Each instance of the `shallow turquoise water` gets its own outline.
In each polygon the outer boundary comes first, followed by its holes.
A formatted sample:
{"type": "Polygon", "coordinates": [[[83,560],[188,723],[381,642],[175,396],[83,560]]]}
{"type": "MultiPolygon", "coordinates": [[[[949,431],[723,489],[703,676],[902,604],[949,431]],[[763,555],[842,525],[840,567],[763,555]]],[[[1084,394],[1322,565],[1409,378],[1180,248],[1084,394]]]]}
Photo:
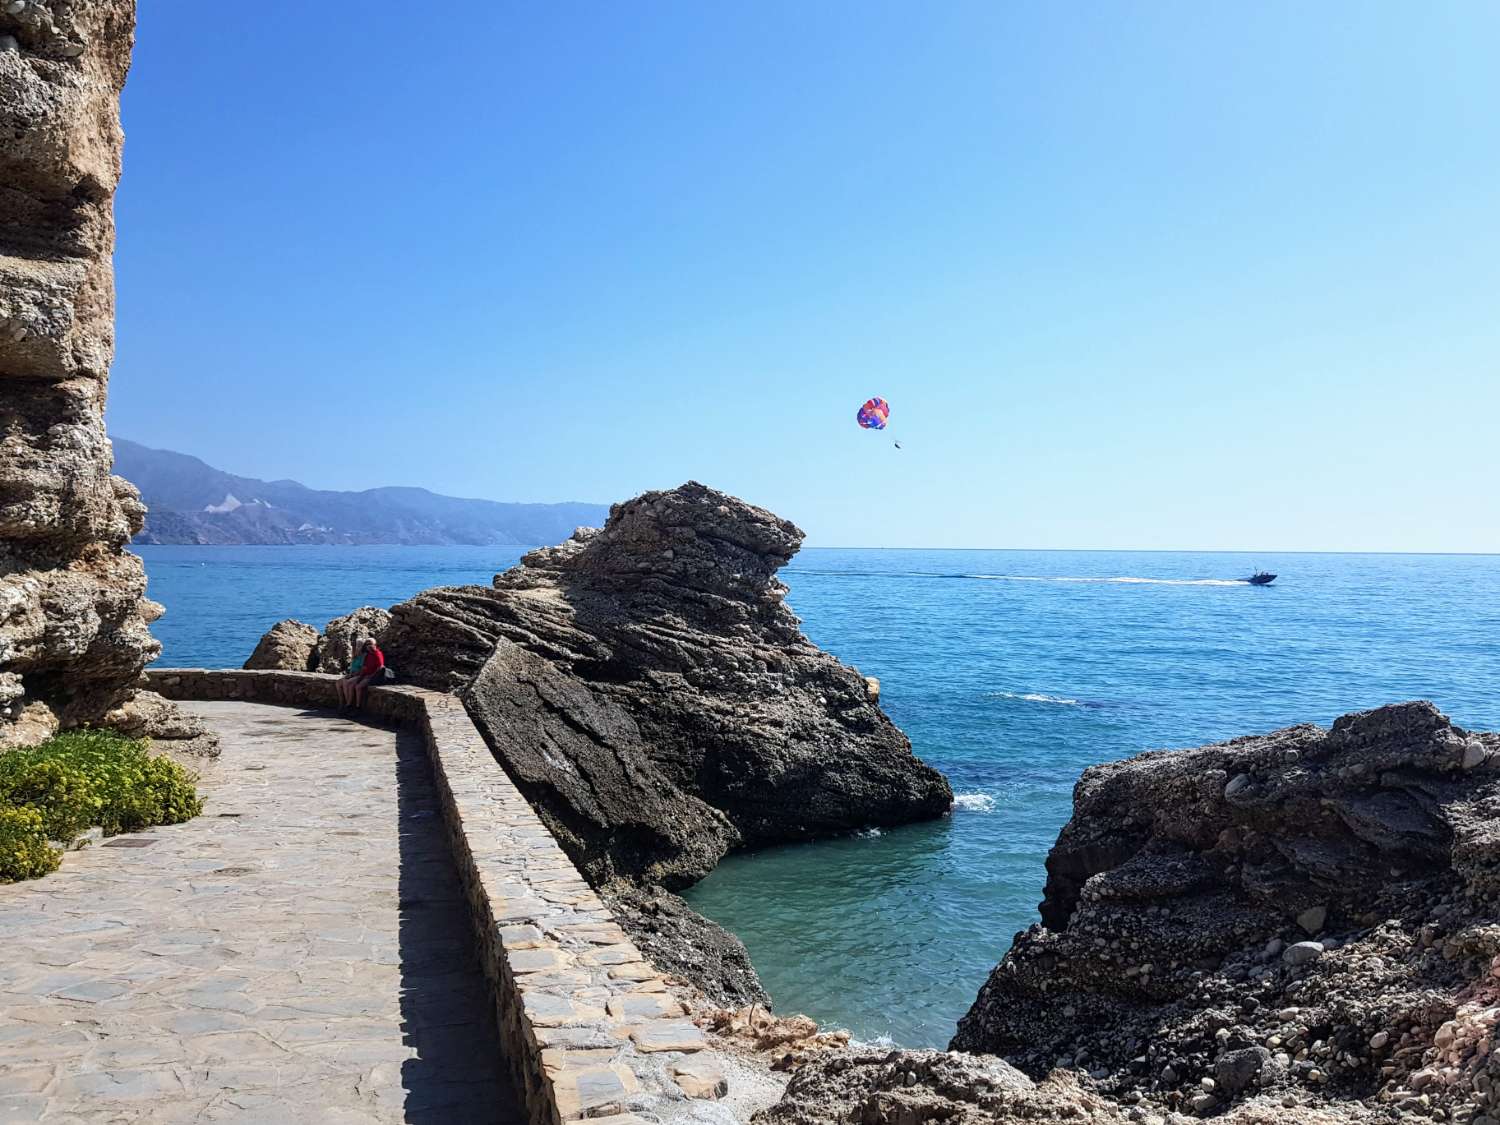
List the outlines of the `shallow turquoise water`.
{"type": "MultiPolygon", "coordinates": [[[[809,637],[883,683],[883,704],[923,756],[950,776],[961,805],[945,820],[885,833],[732,857],[687,897],[743,937],[778,1007],[907,1045],[942,1045],[1014,933],[1035,921],[1046,852],[1067,816],[1072,786],[1083,766],[1157,747],[1183,746],[1304,721],[1326,722],[1345,711],[1405,698],[1432,698],[1460,723],[1500,729],[1500,557],[1050,552],[807,550],[783,574],[809,637]],[[1264,590],[1228,581],[1261,566],[1281,574],[1264,590]]],[[[165,664],[239,664],[266,626],[287,615],[317,624],[360,603],[388,604],[429,585],[487,580],[520,554],[492,548],[144,548],[153,595],[170,609],[155,630],[166,645],[165,664]]]]}

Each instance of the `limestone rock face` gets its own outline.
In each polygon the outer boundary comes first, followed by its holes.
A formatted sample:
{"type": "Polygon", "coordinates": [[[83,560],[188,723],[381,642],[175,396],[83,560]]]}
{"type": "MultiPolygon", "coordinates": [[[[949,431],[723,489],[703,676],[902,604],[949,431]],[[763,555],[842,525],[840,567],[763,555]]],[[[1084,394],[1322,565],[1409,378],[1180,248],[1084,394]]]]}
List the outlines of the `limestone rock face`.
{"type": "Polygon", "coordinates": [[[1495,1114],[1500,1098],[1500,1062],[1487,1052],[1500,1002],[1500,739],[1459,729],[1428,703],[1407,703],[1342,717],[1329,730],[1309,725],[1192,750],[1151,753],[1086,770],[1075,791],[1074,813],[1049,857],[1042,923],[1019,935],[959,1025],[953,1049],[996,1053],[1036,1077],[1063,1061],[1091,1073],[1106,1094],[1203,1115],[1238,1107],[1223,1120],[1246,1120],[1259,1099],[1286,1106],[1284,1121],[1403,1120],[1441,1110],[1455,1120],[1495,1114]]]}
{"type": "Polygon", "coordinates": [[[113,355],[113,195],[120,173],[119,95],[129,66],[134,20],[134,0],[30,0],[24,5],[0,4],[0,38],[15,48],[0,49],[0,675],[5,678],[0,744],[37,741],[58,726],[92,723],[128,701],[144,666],[160,652],[147,627],[162,609],[146,599],[143,565],[123,547],[143,525],[144,509],[133,486],[111,474],[112,456],[103,421],[108,368],[113,355]]]}
{"type": "Polygon", "coordinates": [[[243,668],[251,670],[305,671],[314,670],[319,639],[318,631],[312,626],[293,619],[287,619],[277,623],[261,637],[250,657],[245,661],[243,668]]]}
{"type": "Polygon", "coordinates": [[[945,778],[913,756],[908,740],[871,700],[864,678],[803,638],[775,573],[799,548],[803,533],[788,521],[695,482],[615,505],[603,530],[582,529],[561,545],[532,552],[491,587],[436,588],[393,608],[384,648],[404,681],[458,690],[492,748],[590,878],[601,884],[620,877],[679,887],[703,877],[731,847],[814,838],[869,825],[892,825],[943,814],[953,800],[945,778]]]}
{"type": "Polygon", "coordinates": [[[317,643],[312,670],[325,673],[342,674],[347,672],[353,659],[356,640],[370,636],[380,642],[390,621],[390,614],[386,609],[366,606],[329,622],[317,643]]]}

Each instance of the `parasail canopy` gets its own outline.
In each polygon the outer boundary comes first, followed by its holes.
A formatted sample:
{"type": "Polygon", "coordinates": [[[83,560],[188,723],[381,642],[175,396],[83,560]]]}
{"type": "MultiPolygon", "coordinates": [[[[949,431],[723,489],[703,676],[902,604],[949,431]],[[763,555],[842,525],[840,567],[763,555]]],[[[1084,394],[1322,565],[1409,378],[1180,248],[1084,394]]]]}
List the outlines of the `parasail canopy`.
{"type": "Polygon", "coordinates": [[[857,416],[858,424],[865,429],[884,430],[889,420],[890,406],[883,398],[875,397],[866,401],[859,409],[857,416]]]}

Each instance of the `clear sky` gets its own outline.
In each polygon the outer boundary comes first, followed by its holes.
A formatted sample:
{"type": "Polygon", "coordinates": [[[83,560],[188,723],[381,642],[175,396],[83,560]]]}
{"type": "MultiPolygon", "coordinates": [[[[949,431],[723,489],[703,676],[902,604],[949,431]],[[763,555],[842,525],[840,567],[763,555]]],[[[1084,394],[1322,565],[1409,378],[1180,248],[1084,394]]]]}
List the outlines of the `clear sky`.
{"type": "Polygon", "coordinates": [[[141,0],[135,61],[125,96],[126,174],[118,199],[119,333],[109,421],[117,435],[197,455],[229,471],[342,489],[396,483],[497,500],[611,500],[695,478],[774,508],[826,545],[1453,550],[1500,551],[1500,65],[1500,4],[1476,3],[882,3],[870,1],[448,3],[141,0]],[[903,450],[854,426],[854,411],[868,395],[886,396],[903,450]]]}

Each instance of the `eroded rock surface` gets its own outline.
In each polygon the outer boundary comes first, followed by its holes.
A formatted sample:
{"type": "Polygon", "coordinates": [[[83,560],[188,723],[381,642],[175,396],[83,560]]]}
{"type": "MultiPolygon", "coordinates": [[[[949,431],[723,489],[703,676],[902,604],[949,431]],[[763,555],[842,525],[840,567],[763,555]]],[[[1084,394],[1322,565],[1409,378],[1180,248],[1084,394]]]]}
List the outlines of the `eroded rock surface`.
{"type": "MultiPolygon", "coordinates": [[[[909,742],[872,700],[865,678],[806,640],[774,574],[799,548],[803,533],[787,520],[694,482],[615,505],[604,529],[580,529],[564,544],[532,552],[488,586],[437,588],[393,607],[382,645],[401,680],[459,692],[496,755],[585,874],[600,888],[631,884],[680,888],[706,875],[731,848],[827,836],[870,825],[892,825],[944,814],[953,800],[946,779],[913,756],[909,742]]],[[[659,911],[626,915],[652,924],[630,930],[668,964],[697,967],[695,980],[708,994],[731,999],[758,990],[742,952],[699,959],[686,933],[695,919],[703,926],[696,949],[724,950],[734,939],[681,905],[670,912],[680,956],[668,954],[659,911]]]]}
{"type": "Polygon", "coordinates": [[[147,627],[162,608],[146,599],[143,564],[123,547],[143,525],[144,509],[133,486],[111,474],[112,457],[103,419],[108,368],[113,354],[113,195],[120,173],[119,95],[129,66],[134,22],[134,0],[32,0],[0,6],[0,398],[0,745],[39,741],[61,726],[94,723],[129,701],[144,666],[160,652],[147,627]]]}
{"type": "Polygon", "coordinates": [[[940,815],[951,806],[951,791],[942,776],[913,756],[909,742],[870,699],[864,678],[806,640],[774,574],[799,548],[803,533],[787,521],[696,482],[615,505],[604,530],[582,529],[564,544],[532,552],[488,587],[435,588],[393,608],[384,647],[403,680],[461,691],[471,714],[502,761],[590,877],[602,884],[623,877],[677,887],[701,878],[729,849],[830,835],[868,825],[890,825],[940,815]]]}
{"type": "Polygon", "coordinates": [[[319,639],[318,631],[310,625],[291,618],[276,623],[263,635],[242,667],[251,670],[313,671],[319,639]]]}
{"type": "Polygon", "coordinates": [[[1115,1101],[1212,1116],[1236,1105],[1281,1106],[1282,1121],[1412,1120],[1415,1115],[1467,1121],[1500,1116],[1500,1056],[1489,1053],[1500,1005],[1500,737],[1458,729],[1428,703],[1408,703],[1343,717],[1328,730],[1310,725],[1188,751],[1158,752],[1088,769],[1076,787],[1074,814],[1050,855],[1042,924],[1020,934],[960,1024],[953,1048],[999,1054],[1033,1077],[1067,1066],[1115,1101]]]}

